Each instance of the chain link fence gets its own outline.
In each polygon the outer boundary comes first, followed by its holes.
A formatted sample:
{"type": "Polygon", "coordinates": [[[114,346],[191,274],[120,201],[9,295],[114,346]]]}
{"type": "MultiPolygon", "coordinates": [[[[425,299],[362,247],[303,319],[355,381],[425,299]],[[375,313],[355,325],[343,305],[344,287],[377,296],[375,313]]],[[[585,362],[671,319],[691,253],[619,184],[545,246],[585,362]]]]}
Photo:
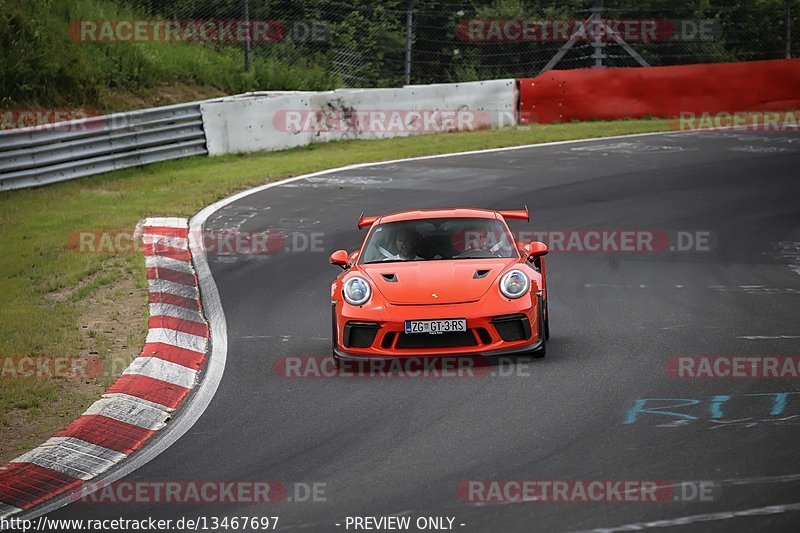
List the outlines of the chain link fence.
{"type": "Polygon", "coordinates": [[[342,87],[390,87],[402,85],[532,76],[550,68],[627,67],[776,59],[792,57],[792,31],[800,28],[800,0],[559,0],[472,0],[468,1],[418,0],[122,0],[148,17],[182,21],[182,30],[188,21],[249,21],[250,33],[244,38],[201,44],[221,47],[241,56],[242,68],[279,68],[283,64],[307,64],[323,69],[342,87]]]}
{"type": "Polygon", "coordinates": [[[787,56],[786,13],[790,13],[789,21],[799,21],[797,6],[783,0],[730,2],[684,1],[600,1],[555,2],[531,4],[510,2],[440,14],[437,21],[433,12],[420,14],[415,32],[415,59],[421,63],[415,71],[422,80],[435,80],[445,72],[457,79],[529,76],[551,68],[568,69],[598,67],[631,67],[643,65],[662,66],[695,63],[779,59],[787,56]],[[450,30],[436,35],[436,26],[450,30]],[[426,70],[425,65],[437,65],[435,70],[426,70]]]}

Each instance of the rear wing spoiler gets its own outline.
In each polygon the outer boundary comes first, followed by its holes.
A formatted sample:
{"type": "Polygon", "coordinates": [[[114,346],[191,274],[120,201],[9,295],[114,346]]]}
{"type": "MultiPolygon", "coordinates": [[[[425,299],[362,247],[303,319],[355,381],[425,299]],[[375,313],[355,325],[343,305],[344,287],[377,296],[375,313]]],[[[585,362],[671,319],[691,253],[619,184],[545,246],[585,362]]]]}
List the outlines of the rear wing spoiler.
{"type": "MultiPolygon", "coordinates": [[[[520,219],[530,222],[530,214],[526,205],[522,210],[504,210],[496,211],[505,219],[520,219]]],[[[382,217],[378,216],[365,216],[362,211],[358,221],[358,230],[369,227],[379,219],[382,217]]]]}
{"type": "Polygon", "coordinates": [[[523,210],[502,210],[496,211],[505,219],[518,219],[525,220],[530,223],[530,213],[526,205],[523,210]]]}
{"type": "Polygon", "coordinates": [[[365,217],[363,211],[359,217],[358,224],[358,230],[362,229],[366,227],[369,227],[376,221],[381,217],[379,216],[367,216],[365,217]]]}

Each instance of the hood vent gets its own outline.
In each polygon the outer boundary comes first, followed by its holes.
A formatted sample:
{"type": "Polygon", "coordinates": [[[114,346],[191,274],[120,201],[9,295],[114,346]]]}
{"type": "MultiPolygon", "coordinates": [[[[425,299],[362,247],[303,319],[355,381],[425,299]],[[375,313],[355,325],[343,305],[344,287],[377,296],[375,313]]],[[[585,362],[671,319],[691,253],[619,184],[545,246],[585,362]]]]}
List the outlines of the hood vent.
{"type": "Polygon", "coordinates": [[[381,275],[385,281],[392,283],[394,283],[398,281],[396,274],[392,273],[382,273],[381,275]]]}
{"type": "Polygon", "coordinates": [[[489,269],[478,269],[480,270],[476,270],[475,275],[474,273],[473,279],[480,279],[484,278],[488,275],[491,270],[489,269]]]}

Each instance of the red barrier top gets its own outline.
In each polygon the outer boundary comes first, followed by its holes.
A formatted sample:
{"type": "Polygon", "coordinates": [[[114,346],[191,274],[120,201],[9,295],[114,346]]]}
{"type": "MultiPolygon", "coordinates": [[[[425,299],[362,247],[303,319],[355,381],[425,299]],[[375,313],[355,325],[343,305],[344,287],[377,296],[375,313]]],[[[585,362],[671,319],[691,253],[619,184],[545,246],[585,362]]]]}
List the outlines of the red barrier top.
{"type": "Polygon", "coordinates": [[[800,108],[800,59],[659,67],[563,70],[552,70],[536,78],[519,79],[520,93],[520,123],[548,123],[558,121],[634,118],[649,116],[674,117],[686,113],[711,113],[745,111],[774,111],[800,108]]]}

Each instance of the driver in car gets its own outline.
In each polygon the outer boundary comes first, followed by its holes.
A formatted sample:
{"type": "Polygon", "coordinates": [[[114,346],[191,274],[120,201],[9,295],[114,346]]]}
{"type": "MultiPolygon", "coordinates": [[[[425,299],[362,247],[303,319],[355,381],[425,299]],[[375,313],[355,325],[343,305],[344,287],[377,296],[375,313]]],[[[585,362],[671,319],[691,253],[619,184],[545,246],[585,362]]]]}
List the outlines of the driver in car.
{"type": "Polygon", "coordinates": [[[417,253],[417,243],[418,241],[416,233],[412,229],[406,228],[398,231],[395,236],[394,242],[394,246],[398,253],[392,254],[387,252],[383,249],[380,249],[385,257],[384,261],[397,260],[405,261],[418,260],[424,260],[417,253]]]}

